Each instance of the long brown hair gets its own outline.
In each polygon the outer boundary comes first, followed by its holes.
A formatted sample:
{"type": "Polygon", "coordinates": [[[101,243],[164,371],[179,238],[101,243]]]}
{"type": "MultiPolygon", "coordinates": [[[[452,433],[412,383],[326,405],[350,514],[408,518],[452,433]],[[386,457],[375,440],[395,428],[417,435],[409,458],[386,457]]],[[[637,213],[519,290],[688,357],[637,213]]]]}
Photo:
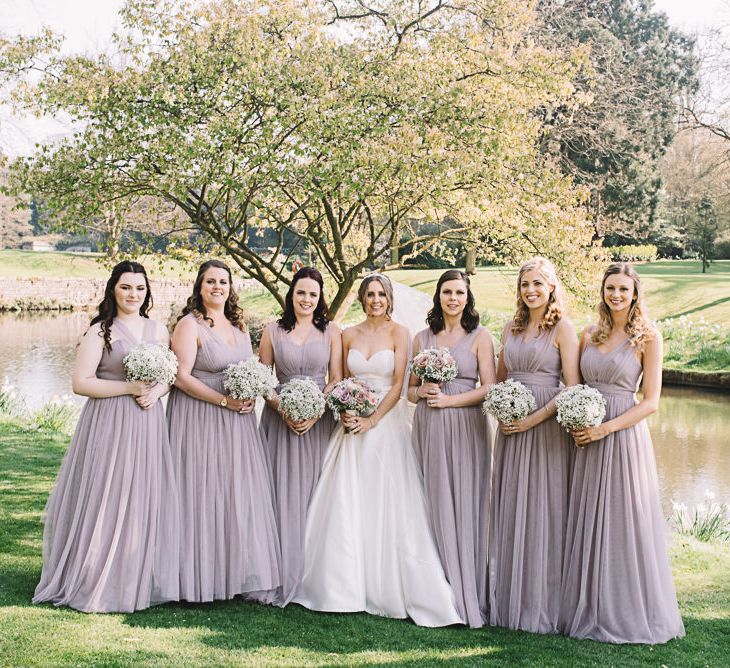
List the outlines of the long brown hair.
{"type": "Polygon", "coordinates": [[[446,271],[439,277],[433,298],[433,306],[429,311],[426,320],[432,333],[437,334],[443,330],[445,326],[445,321],[442,307],[440,301],[440,294],[442,286],[446,282],[454,280],[460,280],[465,283],[467,290],[467,300],[461,316],[461,326],[469,334],[478,327],[480,321],[479,314],[475,308],[475,300],[470,287],[470,281],[467,274],[457,269],[452,269],[446,271]]]}
{"type": "Polygon", "coordinates": [[[98,306],[97,314],[91,319],[90,326],[101,322],[99,336],[103,336],[105,348],[111,352],[111,328],[114,318],[117,314],[116,298],[114,292],[122,274],[126,273],[143,274],[146,287],[146,294],[139,311],[141,317],[148,318],[148,313],[153,304],[149,281],[145,269],[142,264],[131,261],[123,261],[114,266],[105,287],[104,297],[98,306]]]}
{"type": "Polygon", "coordinates": [[[512,334],[519,334],[525,330],[529,321],[529,308],[522,298],[520,288],[521,281],[525,273],[532,271],[537,271],[553,289],[550,293],[546,309],[542,319],[538,326],[538,332],[548,331],[554,327],[564,315],[565,310],[564,295],[562,285],[557,275],[556,269],[551,261],[541,256],[536,256],[524,263],[520,268],[517,279],[516,296],[516,308],[511,329],[512,334]]]}
{"type": "Polygon", "coordinates": [[[229,294],[224,306],[224,315],[231,323],[235,327],[242,331],[246,331],[246,326],[243,317],[243,311],[238,305],[238,296],[234,289],[231,271],[227,264],[219,260],[211,259],[203,263],[200,267],[194,283],[192,295],[188,298],[187,302],[180,315],[178,321],[190,312],[198,319],[202,319],[208,322],[214,328],[214,321],[208,314],[203,303],[201,292],[201,288],[204,276],[208,269],[215,268],[223,269],[227,272],[229,281],[229,294]]]}
{"type": "Polygon", "coordinates": [[[646,341],[651,339],[653,335],[653,329],[646,313],[646,308],[643,302],[643,292],[638,274],[630,264],[623,262],[618,262],[610,265],[603,274],[600,291],[600,300],[597,307],[598,315],[598,323],[591,336],[592,342],[597,345],[606,342],[614,325],[611,312],[605,300],[604,287],[607,280],[610,276],[619,274],[627,276],[632,279],[634,287],[634,294],[624,330],[630,339],[630,343],[642,352],[646,341]]]}

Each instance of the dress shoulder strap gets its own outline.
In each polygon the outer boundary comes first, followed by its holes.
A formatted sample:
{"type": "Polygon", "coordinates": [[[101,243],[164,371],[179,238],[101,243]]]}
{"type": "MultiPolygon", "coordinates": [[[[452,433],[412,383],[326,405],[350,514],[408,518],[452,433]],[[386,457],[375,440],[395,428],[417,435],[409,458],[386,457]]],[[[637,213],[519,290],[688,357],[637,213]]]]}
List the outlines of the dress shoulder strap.
{"type": "Polygon", "coordinates": [[[142,339],[145,342],[157,342],[157,323],[154,319],[146,318],[144,319],[142,339]]]}

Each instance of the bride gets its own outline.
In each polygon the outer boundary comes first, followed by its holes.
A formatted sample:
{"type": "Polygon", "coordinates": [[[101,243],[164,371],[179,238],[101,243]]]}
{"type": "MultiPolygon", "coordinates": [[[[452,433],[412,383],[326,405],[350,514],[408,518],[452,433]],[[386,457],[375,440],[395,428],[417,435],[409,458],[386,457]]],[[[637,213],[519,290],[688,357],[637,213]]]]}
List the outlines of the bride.
{"type": "Polygon", "coordinates": [[[406,329],[392,321],[393,291],[390,279],[378,274],[372,274],[363,279],[357,295],[366,316],[365,321],[342,332],[345,376],[354,375],[379,392],[382,398],[376,411],[369,417],[341,416],[350,433],[339,427],[330,440],[320,479],[309,508],[305,537],[305,564],[303,577],[293,601],[314,610],[334,612],[365,612],[395,618],[410,618],[418,625],[435,627],[463,623],[454,606],[453,595],[442,569],[427,517],[423,485],[411,443],[408,411],[402,390],[408,358],[409,336],[406,329]]]}

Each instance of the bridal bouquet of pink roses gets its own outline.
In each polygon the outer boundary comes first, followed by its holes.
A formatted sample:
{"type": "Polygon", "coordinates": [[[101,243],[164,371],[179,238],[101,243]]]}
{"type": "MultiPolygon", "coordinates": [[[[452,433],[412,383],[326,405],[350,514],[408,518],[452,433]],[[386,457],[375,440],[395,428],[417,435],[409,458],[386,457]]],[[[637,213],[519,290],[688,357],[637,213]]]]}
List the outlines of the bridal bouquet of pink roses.
{"type": "Polygon", "coordinates": [[[426,348],[415,355],[411,363],[411,370],[422,382],[445,383],[451,381],[456,377],[458,372],[457,365],[455,360],[447,348],[426,348]]]}
{"type": "Polygon", "coordinates": [[[345,378],[334,385],[331,392],[327,398],[327,403],[333,413],[335,420],[339,420],[342,411],[352,415],[369,416],[374,412],[379,402],[380,395],[365,383],[355,378],[345,378]]]}

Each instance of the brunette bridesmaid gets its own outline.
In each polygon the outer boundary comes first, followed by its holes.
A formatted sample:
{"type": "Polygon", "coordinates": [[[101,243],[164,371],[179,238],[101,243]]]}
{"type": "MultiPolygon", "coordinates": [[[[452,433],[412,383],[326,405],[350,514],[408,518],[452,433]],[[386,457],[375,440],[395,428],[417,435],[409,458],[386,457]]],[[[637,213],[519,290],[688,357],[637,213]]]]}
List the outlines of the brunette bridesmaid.
{"type": "Polygon", "coordinates": [[[514,318],[504,329],[502,350],[498,360],[497,381],[513,378],[524,384],[535,397],[537,409],[521,421],[501,425],[495,444],[495,451],[490,542],[490,624],[534,632],[557,633],[564,544],[568,507],[570,457],[573,445],[569,436],[556,421],[554,399],[560,390],[561,374],[566,385],[575,385],[579,380],[577,335],[570,320],[565,316],[561,285],[551,262],[537,256],[524,264],[519,271],[517,283],[517,308],[514,318]]]}
{"type": "Polygon", "coordinates": [[[421,383],[415,375],[410,376],[409,400],[417,404],[412,434],[413,444],[422,467],[429,513],[442,565],[453,592],[457,611],[470,627],[477,628],[487,623],[488,589],[487,559],[489,515],[489,489],[492,440],[488,423],[480,408],[489,386],[495,382],[494,353],[491,336],[480,326],[468,277],[462,271],[450,270],[440,276],[433,299],[433,307],[426,318],[429,328],[418,333],[414,342],[414,354],[427,348],[448,348],[457,363],[458,377],[441,385],[430,382],[421,383]]]}
{"type": "Polygon", "coordinates": [[[662,360],[662,337],[646,318],[638,275],[629,264],[617,263],[607,267],[602,281],[598,323],[582,332],[580,369],[585,383],[600,390],[607,402],[607,414],[602,425],[572,432],[578,449],[574,458],[563,575],[560,628],[566,635],[616,643],[662,643],[684,634],[671,574],[665,538],[666,526],[659,499],[658,483],[652,443],[645,418],[657,409],[661,390],[662,360]],[[638,402],[635,394],[643,374],[643,397],[638,402]]]}
{"type": "Polygon", "coordinates": [[[261,436],[256,424],[253,401],[239,401],[227,395],[222,387],[226,365],[248,359],[252,354],[251,340],[244,324],[228,266],[219,260],[209,260],[201,265],[190,297],[173,333],[172,347],[179,359],[179,370],[175,388],[168,403],[168,420],[180,494],[181,538],[180,565],[180,598],[189,601],[208,601],[231,598],[240,594],[261,601],[270,601],[280,583],[280,552],[273,505],[272,482],[261,436]]]}
{"type": "Polygon", "coordinates": [[[167,329],[147,317],[153,301],[143,265],[127,261],[116,264],[106,285],[104,297],[78,348],[72,379],[74,393],[89,397],[80,415],[78,424],[47,505],[43,542],[43,571],[32,602],[50,602],[88,612],[130,612],[178,598],[178,515],[176,486],[164,412],[159,399],[170,387],[126,381],[122,360],[140,342],[168,345],[167,329]]]}
{"type": "MultiPolygon", "coordinates": [[[[320,473],[323,458],[334,424],[331,413],[327,410],[321,418],[302,422],[294,422],[278,413],[278,397],[274,396],[265,406],[261,421],[273,473],[275,501],[282,557],[282,586],[277,594],[276,603],[283,606],[290,602],[302,577],[305,523],[308,506],[320,473]]],[[[270,324],[264,331],[259,350],[260,359],[265,364],[274,365],[281,386],[293,379],[306,378],[313,380],[322,391],[342,379],[342,348],[340,330],[327,318],[327,306],[323,293],[323,280],[319,270],[305,266],[296,272],[286,296],[284,312],[278,321],[270,324]]]]}

